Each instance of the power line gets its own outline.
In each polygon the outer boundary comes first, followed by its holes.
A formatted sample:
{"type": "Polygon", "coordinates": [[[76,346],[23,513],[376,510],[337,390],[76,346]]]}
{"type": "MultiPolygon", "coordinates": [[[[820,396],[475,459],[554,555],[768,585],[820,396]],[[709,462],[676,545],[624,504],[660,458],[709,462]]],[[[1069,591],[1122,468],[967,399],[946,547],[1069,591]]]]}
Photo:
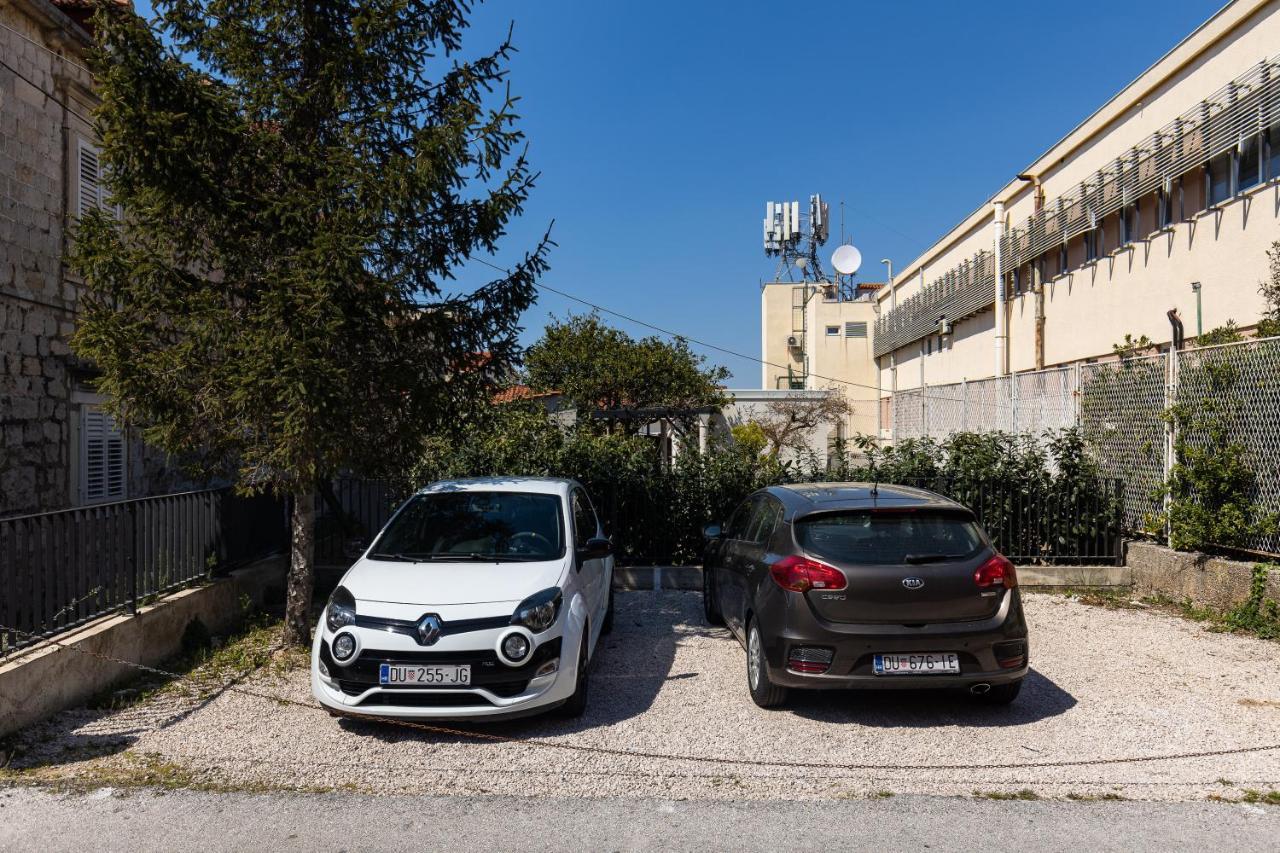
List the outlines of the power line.
{"type": "Polygon", "coordinates": [[[24,81],[51,100],[60,105],[70,113],[76,116],[87,123],[91,127],[95,126],[94,120],[87,117],[73,108],[67,103],[52,93],[42,87],[0,58],[0,65],[7,69],[20,79],[24,81]]]}
{"type": "Polygon", "coordinates": [[[20,31],[0,22],[0,28],[8,31],[24,41],[45,52],[65,63],[71,65],[84,71],[92,76],[92,71],[86,66],[75,61],[51,48],[46,45],[32,39],[20,31]]]}

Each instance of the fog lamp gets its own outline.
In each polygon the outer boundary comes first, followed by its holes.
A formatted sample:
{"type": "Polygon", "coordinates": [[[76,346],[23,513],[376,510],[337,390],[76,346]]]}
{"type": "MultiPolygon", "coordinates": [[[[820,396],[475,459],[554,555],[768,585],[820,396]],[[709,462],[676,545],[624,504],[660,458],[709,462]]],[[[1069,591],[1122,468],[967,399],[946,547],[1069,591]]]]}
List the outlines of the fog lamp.
{"type": "Polygon", "coordinates": [[[348,633],[342,633],[337,636],[333,643],[333,655],[335,659],[340,662],[344,662],[350,659],[355,652],[356,644],[353,636],[348,633]]]}
{"type": "Polygon", "coordinates": [[[558,659],[554,659],[541,665],[537,670],[534,677],[540,677],[554,674],[558,669],[558,659]]]}
{"type": "Polygon", "coordinates": [[[523,634],[517,633],[512,633],[503,640],[502,645],[502,649],[505,656],[512,661],[521,661],[527,656],[530,650],[530,644],[527,638],[523,634]]]}
{"type": "Polygon", "coordinates": [[[326,665],[322,659],[317,661],[318,671],[322,678],[330,678],[330,673],[326,665]]]}

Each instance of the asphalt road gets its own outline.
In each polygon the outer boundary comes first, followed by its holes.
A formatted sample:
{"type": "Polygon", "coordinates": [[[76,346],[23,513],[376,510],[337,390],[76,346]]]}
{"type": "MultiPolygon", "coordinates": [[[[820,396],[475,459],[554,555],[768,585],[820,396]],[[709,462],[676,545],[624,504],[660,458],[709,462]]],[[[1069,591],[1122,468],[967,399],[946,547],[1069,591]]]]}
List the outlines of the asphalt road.
{"type": "Polygon", "coordinates": [[[826,850],[830,849],[1088,851],[1272,849],[1280,833],[1280,807],[1216,803],[1001,801],[919,796],[820,802],[671,801],[647,799],[556,799],[374,796],[359,794],[230,794],[191,791],[126,793],[103,788],[88,794],[57,794],[39,788],[0,789],[0,851],[164,850],[235,851],[249,850],[558,850],[826,850]]]}

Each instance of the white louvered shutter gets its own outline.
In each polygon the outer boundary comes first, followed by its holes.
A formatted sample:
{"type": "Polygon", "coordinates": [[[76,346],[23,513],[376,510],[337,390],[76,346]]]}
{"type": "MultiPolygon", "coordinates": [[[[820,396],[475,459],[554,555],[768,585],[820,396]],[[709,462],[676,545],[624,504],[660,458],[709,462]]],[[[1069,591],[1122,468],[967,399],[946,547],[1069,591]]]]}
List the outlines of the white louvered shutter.
{"type": "Polygon", "coordinates": [[[78,207],[78,215],[82,216],[88,211],[102,206],[102,191],[100,179],[100,164],[99,149],[81,140],[78,149],[78,184],[79,188],[78,207]]]}
{"type": "Polygon", "coordinates": [[[122,499],[126,496],[126,459],[124,438],[111,417],[97,408],[86,407],[83,411],[81,435],[82,486],[84,503],[90,503],[122,499]]]}

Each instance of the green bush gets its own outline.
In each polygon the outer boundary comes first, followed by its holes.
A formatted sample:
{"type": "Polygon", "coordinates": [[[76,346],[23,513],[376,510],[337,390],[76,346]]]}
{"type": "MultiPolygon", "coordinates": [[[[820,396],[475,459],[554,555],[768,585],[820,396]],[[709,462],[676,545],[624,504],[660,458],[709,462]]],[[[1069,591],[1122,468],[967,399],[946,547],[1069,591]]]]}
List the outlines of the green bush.
{"type": "Polygon", "coordinates": [[[502,475],[571,477],[586,486],[619,549],[619,560],[630,563],[699,564],[704,546],[701,529],[708,523],[723,523],[746,495],[767,485],[821,481],[872,481],[921,486],[951,496],[974,509],[997,545],[1007,553],[1052,559],[1096,552],[1099,537],[1114,535],[1118,508],[1097,471],[1084,454],[1084,443],[1075,429],[1036,438],[1002,433],[959,433],[941,442],[931,439],[907,440],[883,449],[864,439],[836,447],[824,467],[814,456],[786,463],[759,453],[757,447],[714,440],[705,456],[688,450],[666,465],[659,460],[653,441],[623,428],[591,422],[559,426],[539,405],[519,403],[498,407],[459,438],[433,440],[409,478],[415,485],[446,478],[502,475]]]}

